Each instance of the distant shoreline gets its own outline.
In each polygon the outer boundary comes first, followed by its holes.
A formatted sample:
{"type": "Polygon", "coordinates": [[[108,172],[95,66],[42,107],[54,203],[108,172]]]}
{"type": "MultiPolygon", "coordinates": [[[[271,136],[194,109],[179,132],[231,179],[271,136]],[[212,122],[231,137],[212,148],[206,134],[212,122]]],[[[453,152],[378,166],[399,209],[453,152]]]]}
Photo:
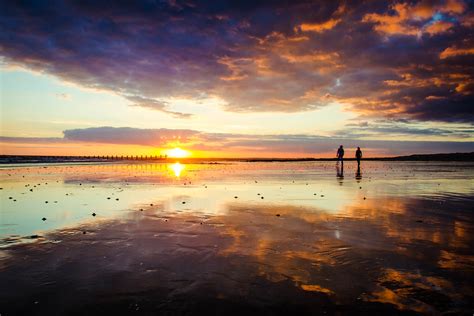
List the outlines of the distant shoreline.
{"type": "MultiPolygon", "coordinates": [[[[201,163],[206,162],[210,163],[227,162],[299,162],[322,161],[336,161],[336,158],[183,158],[159,158],[138,156],[132,158],[77,156],[37,156],[15,155],[0,155],[0,164],[14,164],[69,163],[79,163],[83,162],[96,163],[101,163],[122,162],[133,163],[152,162],[163,163],[179,161],[185,163],[201,163]]],[[[454,153],[432,154],[415,154],[406,156],[386,157],[375,157],[363,158],[363,161],[443,161],[474,162],[474,151],[467,153],[454,153]]],[[[344,161],[355,161],[355,158],[345,158],[344,161]]]]}

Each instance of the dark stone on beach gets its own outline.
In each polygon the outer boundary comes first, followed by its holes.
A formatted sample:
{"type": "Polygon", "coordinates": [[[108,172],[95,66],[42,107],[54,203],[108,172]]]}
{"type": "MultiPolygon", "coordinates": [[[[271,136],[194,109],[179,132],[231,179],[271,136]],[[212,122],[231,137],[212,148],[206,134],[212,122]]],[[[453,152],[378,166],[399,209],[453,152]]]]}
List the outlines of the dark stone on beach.
{"type": "Polygon", "coordinates": [[[153,206],[152,202],[150,205],[151,206],[153,206]]]}
{"type": "Polygon", "coordinates": [[[366,197],[362,198],[365,200],[366,200],[366,197]]]}
{"type": "Polygon", "coordinates": [[[321,195],[321,197],[324,197],[326,195],[321,195]]]}
{"type": "Polygon", "coordinates": [[[261,198],[262,199],[264,199],[263,195],[261,198]]]}
{"type": "Polygon", "coordinates": [[[31,235],[30,238],[32,239],[36,239],[41,237],[38,235],[31,235]]]}
{"type": "Polygon", "coordinates": [[[107,197],[108,200],[112,199],[110,198],[112,197],[107,197]]]}
{"type": "Polygon", "coordinates": [[[186,204],[186,202],[184,201],[182,201],[182,204],[186,204]]]}
{"type": "Polygon", "coordinates": [[[119,201],[119,198],[116,198],[116,201],[119,201]]]}
{"type": "Polygon", "coordinates": [[[46,221],[46,218],[44,217],[43,216],[42,221],[46,221]]]}
{"type": "Polygon", "coordinates": [[[13,199],[13,197],[9,197],[9,199],[13,199]]]}
{"type": "Polygon", "coordinates": [[[140,209],[140,211],[143,211],[143,209],[140,209]]]}
{"type": "Polygon", "coordinates": [[[423,223],[423,220],[416,220],[417,223],[423,223]]]}
{"type": "Polygon", "coordinates": [[[237,197],[239,196],[234,196],[235,199],[239,198],[237,197]]]}
{"type": "Polygon", "coordinates": [[[86,234],[86,231],[81,232],[84,234],[86,234]]]}
{"type": "Polygon", "coordinates": [[[277,217],[280,217],[280,214],[276,214],[277,217]]]}
{"type": "Polygon", "coordinates": [[[33,189],[28,190],[32,192],[33,192],[33,189]]]}
{"type": "Polygon", "coordinates": [[[92,213],[92,217],[93,215],[95,218],[96,214],[97,213],[92,213]]]}
{"type": "Polygon", "coordinates": [[[46,204],[50,202],[46,201],[45,201],[46,204]]]}

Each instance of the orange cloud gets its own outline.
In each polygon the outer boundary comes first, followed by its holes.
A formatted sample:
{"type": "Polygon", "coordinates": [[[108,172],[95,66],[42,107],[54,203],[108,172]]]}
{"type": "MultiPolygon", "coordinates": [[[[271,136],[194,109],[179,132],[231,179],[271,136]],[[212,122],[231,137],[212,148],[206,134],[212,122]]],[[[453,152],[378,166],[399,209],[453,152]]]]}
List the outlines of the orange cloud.
{"type": "Polygon", "coordinates": [[[304,32],[315,32],[320,33],[333,28],[342,20],[340,19],[331,19],[327,21],[322,23],[304,23],[299,26],[300,29],[304,32]]]}
{"type": "Polygon", "coordinates": [[[444,33],[451,29],[454,25],[453,23],[444,21],[435,21],[437,22],[431,24],[425,28],[423,30],[431,35],[439,34],[440,33],[444,33]]]}
{"type": "Polygon", "coordinates": [[[392,14],[386,14],[370,13],[365,15],[362,20],[364,22],[371,22],[375,24],[374,28],[377,32],[389,35],[401,34],[406,35],[418,36],[425,32],[431,35],[442,33],[451,29],[454,25],[453,23],[444,21],[437,21],[426,26],[418,25],[420,21],[425,21],[431,18],[435,13],[439,12],[452,15],[457,15],[461,14],[466,10],[466,6],[463,1],[455,0],[450,0],[441,5],[433,5],[425,3],[420,3],[415,5],[411,5],[407,3],[398,3],[391,6],[391,9],[396,13],[392,14]]]}
{"type": "Polygon", "coordinates": [[[474,54],[474,48],[465,48],[447,47],[440,55],[440,59],[444,59],[456,56],[463,55],[469,55],[474,54]]]}
{"type": "Polygon", "coordinates": [[[444,13],[460,14],[464,12],[465,11],[467,6],[466,5],[462,0],[447,0],[444,6],[440,7],[440,11],[444,13]]]}
{"type": "MultiPolygon", "coordinates": [[[[392,8],[396,13],[395,15],[385,14],[370,13],[365,15],[362,21],[365,22],[372,22],[376,24],[374,28],[378,32],[391,35],[394,34],[417,35],[419,32],[418,28],[405,24],[406,21],[414,17],[419,19],[419,16],[413,13],[417,11],[411,11],[411,7],[405,3],[399,3],[392,6],[392,8]]],[[[418,14],[422,14],[423,17],[427,13],[424,11],[419,11],[418,14]]]]}

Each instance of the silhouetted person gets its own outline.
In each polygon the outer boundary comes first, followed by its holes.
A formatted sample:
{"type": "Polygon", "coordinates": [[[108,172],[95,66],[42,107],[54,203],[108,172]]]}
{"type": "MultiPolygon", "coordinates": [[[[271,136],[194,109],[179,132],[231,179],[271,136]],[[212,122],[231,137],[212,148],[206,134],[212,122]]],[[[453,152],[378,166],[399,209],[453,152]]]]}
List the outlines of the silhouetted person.
{"type": "Polygon", "coordinates": [[[340,145],[340,146],[337,151],[337,155],[338,163],[340,160],[341,164],[343,164],[343,160],[344,152],[343,145],[340,145]]]}
{"type": "Polygon", "coordinates": [[[357,147],[356,153],[355,154],[358,165],[359,167],[360,165],[360,161],[362,157],[362,152],[360,148],[361,147],[357,147]]]}
{"type": "Polygon", "coordinates": [[[360,165],[358,165],[357,170],[355,176],[356,181],[359,182],[360,182],[360,181],[362,178],[361,172],[360,165]]]}

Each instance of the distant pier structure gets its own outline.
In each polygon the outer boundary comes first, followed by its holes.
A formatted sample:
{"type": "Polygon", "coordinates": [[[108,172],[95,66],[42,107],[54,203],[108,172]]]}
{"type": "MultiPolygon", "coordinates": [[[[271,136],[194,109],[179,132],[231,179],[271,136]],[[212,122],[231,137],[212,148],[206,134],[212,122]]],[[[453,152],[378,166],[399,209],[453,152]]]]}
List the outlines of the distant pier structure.
{"type": "Polygon", "coordinates": [[[53,160],[68,161],[155,161],[166,160],[168,157],[168,155],[90,155],[88,156],[61,156],[49,157],[53,160]]]}

